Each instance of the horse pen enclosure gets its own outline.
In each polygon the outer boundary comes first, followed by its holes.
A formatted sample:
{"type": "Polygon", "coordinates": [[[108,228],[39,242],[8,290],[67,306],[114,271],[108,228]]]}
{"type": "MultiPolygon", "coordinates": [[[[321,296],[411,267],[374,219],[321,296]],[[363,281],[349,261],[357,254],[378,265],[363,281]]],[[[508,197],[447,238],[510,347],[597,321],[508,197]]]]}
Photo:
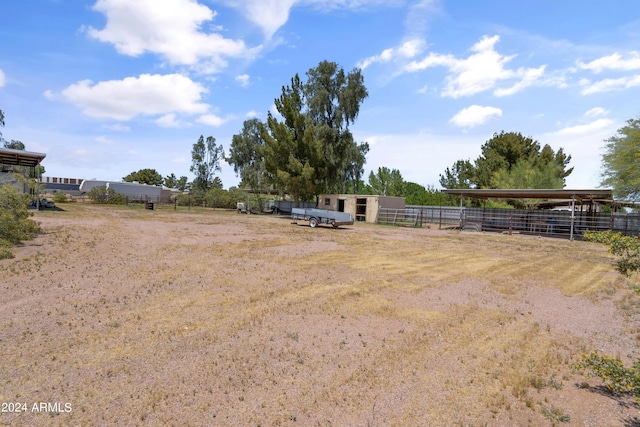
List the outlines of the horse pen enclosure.
{"type": "Polygon", "coordinates": [[[602,231],[609,230],[618,231],[625,235],[634,236],[640,235],[640,213],[597,212],[577,211],[573,214],[567,210],[519,209],[469,208],[430,206],[409,206],[403,210],[386,210],[379,213],[379,222],[384,224],[417,226],[434,225],[441,229],[453,227],[463,230],[529,234],[569,238],[581,236],[584,231],[602,231]]]}
{"type": "Polygon", "coordinates": [[[450,425],[535,426],[555,425],[628,426],[638,422],[638,407],[632,397],[609,394],[602,384],[571,368],[583,353],[593,350],[620,357],[628,364],[639,357],[640,311],[634,280],[618,275],[605,246],[581,241],[539,238],[523,234],[467,233],[446,229],[387,227],[359,222],[339,229],[302,226],[278,216],[241,215],[225,210],[144,210],[142,206],[104,206],[61,203],[61,210],[34,213],[45,233],[15,249],[16,259],[0,260],[1,402],[26,403],[27,411],[0,412],[0,424],[14,426],[121,425],[294,426],[368,425],[373,426],[450,425]],[[45,402],[49,411],[33,411],[33,405],[45,402]]]}

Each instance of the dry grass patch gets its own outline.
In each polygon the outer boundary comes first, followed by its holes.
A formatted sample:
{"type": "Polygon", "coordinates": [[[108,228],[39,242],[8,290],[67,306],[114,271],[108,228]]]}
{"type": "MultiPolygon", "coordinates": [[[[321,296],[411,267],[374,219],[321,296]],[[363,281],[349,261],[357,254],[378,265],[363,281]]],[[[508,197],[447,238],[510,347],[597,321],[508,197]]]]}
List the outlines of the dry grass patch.
{"type": "Polygon", "coordinates": [[[17,250],[16,259],[0,261],[0,274],[5,278],[0,316],[2,400],[69,401],[75,410],[58,415],[22,414],[11,422],[18,425],[169,425],[544,425],[567,414],[576,425],[622,425],[636,408],[622,407],[606,397],[572,385],[578,381],[569,366],[581,352],[596,346],[612,354],[637,354],[637,323],[633,295],[627,283],[620,282],[605,251],[591,244],[514,236],[373,227],[359,224],[337,230],[293,225],[278,217],[241,215],[217,211],[171,212],[127,208],[72,205],[64,212],[37,214],[47,234],[17,250]]]}

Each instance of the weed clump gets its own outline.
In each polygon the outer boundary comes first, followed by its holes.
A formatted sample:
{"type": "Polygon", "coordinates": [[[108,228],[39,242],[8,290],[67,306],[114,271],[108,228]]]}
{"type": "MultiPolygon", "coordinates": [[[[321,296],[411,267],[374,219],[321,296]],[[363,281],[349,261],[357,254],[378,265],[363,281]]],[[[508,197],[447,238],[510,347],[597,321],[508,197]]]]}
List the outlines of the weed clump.
{"type": "Polygon", "coordinates": [[[627,277],[640,269],[640,239],[635,236],[626,236],[619,232],[615,232],[610,230],[599,232],[593,232],[588,230],[584,232],[583,237],[588,241],[609,244],[609,252],[621,258],[616,261],[616,269],[622,274],[627,277]]]}
{"type": "Polygon", "coordinates": [[[574,365],[575,369],[587,371],[587,377],[592,376],[599,377],[610,391],[618,393],[631,393],[640,403],[640,360],[636,360],[630,367],[626,367],[620,359],[600,354],[594,351],[587,355],[583,354],[581,360],[574,365]]]}

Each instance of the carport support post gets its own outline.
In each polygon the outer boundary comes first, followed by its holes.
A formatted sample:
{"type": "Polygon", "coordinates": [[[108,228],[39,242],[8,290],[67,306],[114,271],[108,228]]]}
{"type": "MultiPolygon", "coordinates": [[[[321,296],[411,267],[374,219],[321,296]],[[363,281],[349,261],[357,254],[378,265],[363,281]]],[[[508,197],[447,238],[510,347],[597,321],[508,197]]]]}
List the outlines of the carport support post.
{"type": "Polygon", "coordinates": [[[463,197],[461,194],[460,199],[460,230],[462,230],[464,225],[463,210],[463,197]]]}
{"type": "Polygon", "coordinates": [[[575,212],[575,195],[572,195],[571,212],[570,234],[570,241],[573,241],[574,230],[575,212]]]}
{"type": "Polygon", "coordinates": [[[41,170],[39,167],[39,162],[34,168],[34,174],[36,181],[35,191],[36,195],[36,210],[40,211],[40,203],[39,186],[41,179],[41,170]]]}

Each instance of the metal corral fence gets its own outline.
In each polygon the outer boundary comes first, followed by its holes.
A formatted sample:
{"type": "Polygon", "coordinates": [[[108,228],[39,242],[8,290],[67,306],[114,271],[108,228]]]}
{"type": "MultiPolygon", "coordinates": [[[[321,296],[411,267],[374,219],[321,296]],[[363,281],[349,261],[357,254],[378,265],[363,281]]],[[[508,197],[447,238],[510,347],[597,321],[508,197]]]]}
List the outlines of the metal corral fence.
{"type": "Polygon", "coordinates": [[[419,225],[418,222],[419,212],[409,209],[378,208],[378,213],[375,221],[380,224],[406,226],[410,226],[414,227],[419,225]]]}
{"type": "Polygon", "coordinates": [[[407,206],[405,210],[417,216],[417,226],[421,226],[424,224],[438,224],[440,228],[444,227],[459,226],[461,222],[462,214],[465,208],[441,206],[407,206]]]}
{"type": "MultiPolygon", "coordinates": [[[[609,230],[618,231],[626,235],[640,236],[640,214],[634,213],[608,213],[576,211],[572,222],[571,212],[564,210],[535,210],[471,208],[428,206],[409,206],[405,209],[394,212],[395,218],[415,218],[415,222],[410,225],[421,226],[428,224],[437,224],[439,228],[453,227],[465,230],[502,232],[567,237],[580,236],[585,230],[600,231],[609,230]]],[[[393,223],[390,219],[390,214],[386,214],[384,223],[393,223]]]]}

